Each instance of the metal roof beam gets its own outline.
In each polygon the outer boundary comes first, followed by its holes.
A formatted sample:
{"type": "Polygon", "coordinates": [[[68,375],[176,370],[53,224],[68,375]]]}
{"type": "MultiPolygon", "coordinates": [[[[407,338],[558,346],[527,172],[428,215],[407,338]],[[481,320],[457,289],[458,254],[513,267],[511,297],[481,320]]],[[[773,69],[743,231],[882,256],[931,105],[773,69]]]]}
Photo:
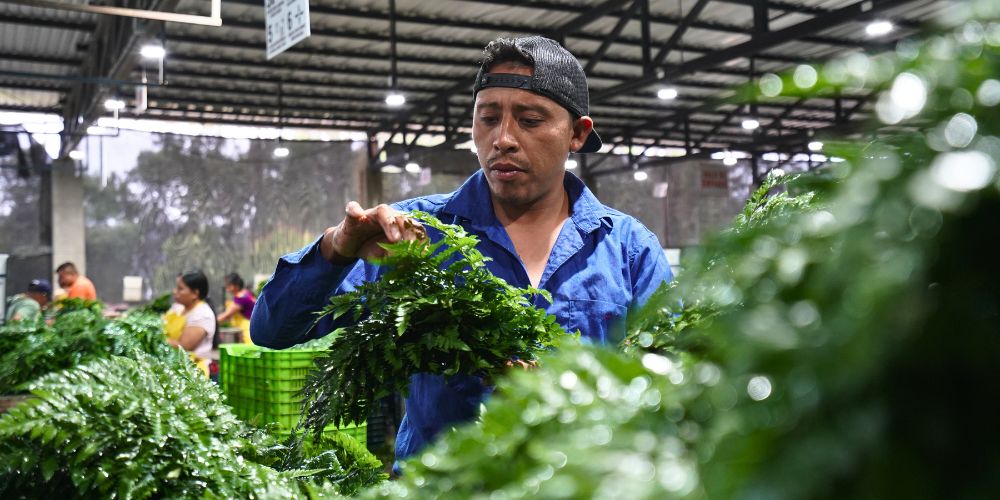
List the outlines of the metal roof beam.
{"type": "MultiPolygon", "coordinates": [[[[805,34],[832,27],[852,20],[871,16],[883,10],[908,3],[915,0],[864,0],[829,13],[821,15],[781,30],[761,34],[746,42],[714,52],[667,70],[662,77],[646,77],[603,90],[590,97],[592,102],[606,99],[611,96],[634,91],[650,85],[721,64],[740,57],[746,57],[799,38],[805,34]]],[[[643,125],[648,126],[669,121],[675,117],[667,116],[657,122],[650,122],[643,125]]]]}
{"type": "Polygon", "coordinates": [[[566,22],[550,32],[551,37],[558,40],[562,40],[566,36],[574,33],[600,18],[605,16],[616,10],[630,0],[606,0],[605,2],[585,12],[566,22]]]}
{"type": "Polygon", "coordinates": [[[698,17],[704,8],[708,4],[708,0],[698,0],[696,4],[692,7],[682,21],[678,23],[675,29],[668,40],[662,46],[652,62],[653,67],[657,67],[662,65],[670,51],[676,48],[687,29],[698,17]]]}
{"type": "MultiPolygon", "coordinates": [[[[90,78],[118,80],[130,70],[130,64],[134,57],[135,47],[139,39],[143,34],[140,30],[143,23],[131,18],[106,16],[98,19],[97,25],[92,36],[93,40],[77,71],[79,75],[90,78]]],[[[105,91],[99,83],[82,80],[76,82],[68,93],[63,110],[64,131],[60,154],[65,155],[75,147],[81,134],[103,111],[98,105],[105,91]]],[[[158,9],[167,9],[175,7],[178,0],[138,0],[132,5],[139,8],[158,9]]]]}
{"type": "MultiPolygon", "coordinates": [[[[769,0],[765,3],[770,10],[816,15],[822,14],[832,11],[829,8],[791,2],[773,0],[769,0]]],[[[904,19],[894,20],[894,24],[917,30],[921,27],[920,23],[914,22],[904,19]]],[[[750,6],[758,0],[715,0],[720,2],[741,5],[750,6]]]]}
{"type": "Polygon", "coordinates": [[[604,57],[613,42],[617,40],[624,28],[631,19],[637,9],[643,0],[635,0],[629,8],[619,19],[609,35],[605,37],[600,46],[596,52],[586,57],[587,63],[584,68],[585,74],[590,75],[593,69],[604,57]]]}
{"type": "MultiPolygon", "coordinates": [[[[185,35],[167,35],[167,42],[179,42],[227,48],[246,48],[263,53],[264,44],[246,41],[235,41],[185,35]]],[[[293,47],[285,53],[315,56],[325,56],[364,59],[385,59],[386,54],[361,52],[334,48],[320,49],[293,47]]],[[[448,59],[431,56],[412,56],[398,55],[398,61],[405,62],[427,64],[443,64],[457,66],[472,66],[478,64],[478,58],[465,60],[448,59]]],[[[281,67],[272,61],[220,59],[213,59],[213,64],[252,64],[258,67],[281,67]]],[[[735,68],[710,68],[702,72],[713,74],[746,77],[748,72],[735,68]]],[[[765,56],[757,59],[789,64],[807,63],[804,59],[795,57],[765,56]]],[[[641,59],[603,56],[604,61],[619,64],[642,66],[641,59]]],[[[625,79],[620,73],[587,73],[591,78],[625,79]]],[[[711,52],[708,48],[695,50],[687,49],[685,51],[703,54],[711,52]]],[[[303,64],[296,63],[282,66],[290,68],[303,68],[303,64]]],[[[577,56],[584,59],[592,57],[586,53],[578,51],[577,56]]],[[[331,65],[325,65],[322,71],[331,72],[331,65]]],[[[407,77],[407,73],[403,71],[402,76],[407,77]]],[[[472,75],[464,76],[471,80],[472,75]]],[[[178,56],[171,54],[172,59],[178,56]]]]}
{"type": "MultiPolygon", "coordinates": [[[[459,0],[471,3],[485,3],[493,5],[497,4],[550,11],[575,12],[579,9],[576,5],[543,0],[526,2],[521,0],[459,0]]],[[[849,39],[815,35],[801,38],[809,42],[836,46],[851,47],[857,47],[868,49],[880,47],[880,44],[858,39],[849,39]]],[[[722,23],[714,21],[696,21],[690,27],[727,33],[743,34],[747,33],[747,27],[742,25],[722,23]]],[[[651,14],[647,20],[661,24],[677,25],[682,22],[682,17],[678,16],[651,14]]],[[[817,8],[800,12],[816,15],[830,13],[831,9],[817,8]]],[[[768,2],[769,8],[774,9],[789,10],[780,7],[788,4],[781,2],[768,2]]],[[[751,0],[717,0],[744,5],[750,5],[751,0]]],[[[511,26],[497,25],[496,30],[514,30],[511,26]]],[[[431,24],[451,23],[439,18],[431,24]]],[[[904,23],[909,27],[919,27],[917,23],[904,23]]],[[[529,28],[519,30],[525,32],[534,32],[529,28]]],[[[615,16],[622,12],[613,12],[608,15],[615,16]]],[[[628,40],[632,43],[638,43],[640,40],[628,40]]],[[[235,0],[242,2],[248,2],[252,0],[235,0]]],[[[635,19],[641,21],[641,17],[636,16],[635,19]]],[[[474,28],[477,26],[464,26],[474,28]]]]}
{"type": "MultiPolygon", "coordinates": [[[[5,0],[9,3],[28,5],[33,7],[64,10],[107,15],[146,19],[160,21],[212,26],[222,26],[221,11],[221,0],[211,0],[211,14],[207,16],[178,13],[160,10],[151,5],[146,8],[142,8],[144,2],[132,2],[138,4],[140,8],[129,8],[114,6],[78,4],[48,0],[5,0]]],[[[178,2],[167,2],[172,5],[178,2]]]]}

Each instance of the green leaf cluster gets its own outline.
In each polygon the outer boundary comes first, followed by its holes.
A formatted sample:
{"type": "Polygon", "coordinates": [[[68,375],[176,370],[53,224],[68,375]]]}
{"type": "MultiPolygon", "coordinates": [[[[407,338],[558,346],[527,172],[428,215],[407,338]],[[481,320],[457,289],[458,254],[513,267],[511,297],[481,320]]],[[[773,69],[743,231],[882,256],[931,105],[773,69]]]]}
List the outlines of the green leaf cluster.
{"type": "Polygon", "coordinates": [[[364,283],[352,292],[333,297],[321,315],[346,316],[356,323],[337,330],[328,355],[318,360],[318,369],[307,381],[305,390],[308,407],[305,422],[308,428],[319,431],[331,424],[361,423],[368,417],[370,406],[380,398],[398,391],[406,391],[410,375],[420,372],[443,375],[470,374],[491,378],[503,372],[512,358],[534,359],[537,353],[550,347],[564,332],[552,316],[532,306],[529,298],[537,294],[551,300],[547,292],[534,288],[522,289],[511,286],[491,273],[486,266],[487,258],[476,249],[478,239],[459,226],[444,224],[429,214],[415,211],[412,216],[441,234],[437,242],[407,241],[383,245],[389,254],[378,263],[387,269],[379,281],[364,283]]]}
{"type": "Polygon", "coordinates": [[[59,495],[133,498],[201,496],[205,489],[226,497],[245,496],[256,488],[280,480],[277,472],[241,460],[238,440],[234,439],[242,425],[222,403],[220,392],[204,377],[197,374],[190,363],[181,362],[184,354],[178,351],[176,363],[141,354],[134,359],[116,356],[94,360],[70,370],[50,374],[30,384],[33,397],[0,418],[0,482],[3,496],[55,497],[59,495]]]}
{"type": "Polygon", "coordinates": [[[497,392],[488,403],[480,423],[459,428],[413,460],[404,463],[404,474],[396,484],[377,487],[364,493],[363,498],[668,498],[692,489],[696,483],[690,476],[697,470],[697,456],[692,448],[702,432],[695,415],[685,413],[685,405],[700,393],[702,383],[676,384],[683,377],[692,377],[690,369],[653,353],[638,360],[599,346],[563,346],[558,354],[544,357],[537,371],[515,371],[500,381],[497,392]]]}
{"type": "Polygon", "coordinates": [[[113,355],[134,356],[140,353],[148,353],[165,360],[170,358],[172,350],[164,341],[162,321],[158,315],[147,313],[134,313],[112,320],[105,319],[97,305],[73,299],[67,306],[60,309],[50,325],[43,319],[33,322],[18,322],[0,326],[0,394],[9,394],[19,392],[23,384],[46,374],[78,365],[94,359],[113,355]]]}
{"type": "Polygon", "coordinates": [[[97,300],[78,298],[63,298],[54,302],[53,306],[56,316],[72,312],[83,311],[88,311],[97,314],[103,313],[104,304],[97,300]]]}
{"type": "Polygon", "coordinates": [[[705,339],[684,337],[680,334],[688,329],[706,326],[715,316],[742,305],[742,298],[729,278],[734,272],[734,266],[745,265],[732,260],[743,258],[744,253],[730,253],[727,249],[740,248],[754,241],[759,245],[770,245],[769,241],[756,241],[757,233],[765,227],[825,207],[818,197],[833,188],[833,180],[829,175],[819,174],[808,176],[797,174],[793,175],[768,175],[758,189],[751,193],[741,213],[737,215],[730,227],[708,238],[708,244],[699,249],[691,249],[685,253],[684,269],[693,269],[698,279],[689,279],[683,275],[659,288],[648,302],[650,306],[641,309],[630,316],[627,335],[622,344],[627,351],[639,348],[647,351],[690,352],[703,352],[705,339]],[[721,279],[702,279],[712,273],[717,273],[721,279]]]}
{"type": "Polygon", "coordinates": [[[219,389],[191,365],[182,351],[174,351],[172,361],[139,354],[132,358],[111,356],[45,376],[29,385],[33,396],[0,418],[0,496],[7,498],[70,497],[169,498],[203,497],[216,498],[333,498],[385,480],[380,462],[349,436],[332,435],[299,448],[292,438],[282,441],[263,430],[250,428],[240,422],[225,404],[219,389]]]}
{"type": "Polygon", "coordinates": [[[139,311],[160,314],[164,314],[169,310],[173,303],[173,297],[171,293],[164,293],[146,304],[135,309],[135,311],[139,311]]]}
{"type": "Polygon", "coordinates": [[[831,63],[821,70],[839,86],[873,89],[881,118],[899,125],[857,142],[827,143],[826,152],[845,160],[828,168],[836,183],[815,186],[816,197],[801,204],[755,198],[734,229],[709,240],[702,251],[687,260],[676,284],[653,297],[643,320],[629,326],[629,354],[610,353],[591,346],[561,349],[537,371],[512,376],[490,400],[480,424],[460,429],[408,463],[402,481],[367,492],[371,496],[495,498],[619,496],[633,498],[987,498],[1000,489],[1000,438],[992,399],[1000,390],[995,354],[1000,351],[1000,286],[1000,238],[995,237],[1000,208],[1000,24],[995,2],[973,2],[955,13],[992,8],[994,18],[967,21],[951,32],[901,44],[895,53],[831,63]],[[902,99],[891,90],[898,83],[918,92],[902,99]],[[907,117],[916,98],[923,103],[920,113],[907,117]]]}

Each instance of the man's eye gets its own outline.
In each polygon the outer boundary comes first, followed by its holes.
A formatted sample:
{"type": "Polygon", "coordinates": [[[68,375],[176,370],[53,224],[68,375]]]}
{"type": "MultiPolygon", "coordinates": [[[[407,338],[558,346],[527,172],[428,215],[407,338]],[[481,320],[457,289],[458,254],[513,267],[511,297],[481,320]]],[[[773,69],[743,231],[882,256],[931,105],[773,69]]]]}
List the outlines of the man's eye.
{"type": "Polygon", "coordinates": [[[497,118],[492,116],[481,116],[479,119],[481,123],[488,124],[494,124],[497,122],[497,118]]]}
{"type": "Polygon", "coordinates": [[[527,127],[533,127],[538,125],[542,123],[543,120],[539,119],[527,118],[523,118],[520,120],[523,125],[527,127]]]}

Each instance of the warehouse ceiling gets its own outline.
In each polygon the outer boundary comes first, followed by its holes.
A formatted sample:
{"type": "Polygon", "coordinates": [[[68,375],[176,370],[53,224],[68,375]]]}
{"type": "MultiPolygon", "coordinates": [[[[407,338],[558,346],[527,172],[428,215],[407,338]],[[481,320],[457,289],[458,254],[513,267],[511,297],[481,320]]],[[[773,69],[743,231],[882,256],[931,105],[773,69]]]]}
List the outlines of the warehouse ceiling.
{"type": "Polygon", "coordinates": [[[348,130],[396,133],[394,140],[443,142],[446,147],[468,141],[471,89],[482,47],[498,35],[542,34],[560,40],[578,57],[590,76],[592,115],[607,144],[688,148],[689,153],[726,149],[801,152],[815,131],[848,127],[869,117],[872,104],[864,93],[759,103],[755,107],[733,104],[735,88],[762,75],[822,61],[839,54],[887,49],[955,5],[957,0],[506,0],[490,2],[471,0],[310,0],[311,36],[269,61],[265,56],[264,0],[222,0],[221,26],[163,21],[87,12],[91,7],[120,7],[212,19],[212,0],[8,0],[0,2],[0,110],[57,113],[65,118],[67,139],[64,153],[97,117],[109,115],[103,100],[116,94],[128,103],[119,116],[218,123],[348,130]],[[141,45],[162,42],[166,50],[161,85],[159,63],[140,58],[141,45]],[[395,69],[396,86],[408,99],[402,107],[390,108],[385,101],[395,69]],[[873,38],[865,28],[873,20],[891,20],[895,30],[873,38]],[[136,91],[146,73],[146,108],[140,109],[136,91]],[[677,98],[663,101],[656,93],[667,86],[677,89],[677,98]],[[752,132],[740,126],[748,118],[756,118],[761,126],[752,132]]]}

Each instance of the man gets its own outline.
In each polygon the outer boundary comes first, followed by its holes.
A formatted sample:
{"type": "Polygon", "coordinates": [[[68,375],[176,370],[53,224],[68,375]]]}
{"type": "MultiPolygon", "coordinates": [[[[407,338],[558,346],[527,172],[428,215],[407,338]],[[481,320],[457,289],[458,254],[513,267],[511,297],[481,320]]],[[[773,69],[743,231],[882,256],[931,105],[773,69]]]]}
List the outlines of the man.
{"type": "MultiPolygon", "coordinates": [[[[280,259],[270,282],[264,288],[252,315],[251,332],[255,344],[283,348],[329,332],[336,326],[327,318],[310,331],[315,315],[332,294],[353,289],[360,282],[377,279],[381,270],[365,261],[384,253],[377,243],[418,237],[400,212],[417,209],[432,213],[445,223],[459,224],[480,239],[479,250],[490,258],[489,270],[516,287],[534,285],[552,293],[552,305],[537,297],[535,305],[545,308],[568,331],[580,330],[583,336],[598,343],[619,341],[627,309],[642,303],[672,274],[655,235],[635,219],[602,205],[578,178],[563,169],[569,152],[596,152],[602,144],[589,115],[589,95],[585,73],[577,60],[556,42],[539,36],[517,39],[498,39],[488,45],[474,88],[473,136],[481,169],[452,194],[430,196],[365,210],[355,201],[346,206],[346,218],[311,245],[280,259]]],[[[478,378],[461,376],[447,378],[418,373],[411,380],[405,416],[398,432],[396,454],[398,460],[417,453],[445,427],[474,418],[487,390],[478,378]]]]}
{"type": "Polygon", "coordinates": [[[80,275],[75,265],[71,262],[65,262],[59,266],[56,270],[59,285],[63,288],[66,293],[66,298],[78,298],[90,300],[96,300],[96,291],[92,282],[84,276],[80,275]]]}
{"type": "Polygon", "coordinates": [[[6,322],[19,321],[33,321],[41,315],[42,311],[48,304],[51,298],[52,288],[49,280],[39,279],[35,279],[30,282],[26,293],[15,295],[12,299],[7,309],[6,322]]]}

